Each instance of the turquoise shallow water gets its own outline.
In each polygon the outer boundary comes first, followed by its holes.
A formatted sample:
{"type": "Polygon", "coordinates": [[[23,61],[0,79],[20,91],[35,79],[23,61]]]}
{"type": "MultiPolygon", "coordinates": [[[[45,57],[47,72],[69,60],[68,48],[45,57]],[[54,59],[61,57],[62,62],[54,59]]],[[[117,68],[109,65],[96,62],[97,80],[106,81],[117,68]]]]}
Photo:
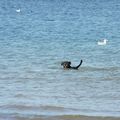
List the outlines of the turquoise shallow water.
{"type": "Polygon", "coordinates": [[[90,1],[84,0],[75,1],[71,0],[70,1],[64,0],[34,0],[25,1],[23,0],[19,1],[15,0],[11,1],[7,1],[1,0],[0,3],[0,71],[0,115],[11,117],[12,116],[53,115],[60,115],[71,114],[101,116],[120,116],[120,75],[120,24],[119,20],[120,16],[120,2],[116,0],[110,0],[106,2],[103,0],[90,1]],[[60,64],[63,60],[70,60],[74,66],[78,64],[82,58],[83,60],[83,64],[79,70],[64,70],[60,64]],[[97,42],[104,38],[108,39],[106,46],[98,46],[97,42]],[[21,10],[20,12],[16,12],[17,8],[21,10]]]}

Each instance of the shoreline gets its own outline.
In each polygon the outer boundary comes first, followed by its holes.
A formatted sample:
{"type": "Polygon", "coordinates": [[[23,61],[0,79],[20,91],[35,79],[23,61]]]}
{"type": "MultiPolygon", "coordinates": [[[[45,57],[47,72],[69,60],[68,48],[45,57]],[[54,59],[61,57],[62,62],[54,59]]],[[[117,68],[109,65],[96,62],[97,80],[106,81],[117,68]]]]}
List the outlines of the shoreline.
{"type": "MultiPolygon", "coordinates": [[[[120,117],[110,117],[96,116],[91,116],[77,115],[64,115],[62,116],[57,116],[53,117],[53,120],[116,120],[120,120],[120,117]],[[54,119],[54,118],[55,118],[56,119],[54,119]]],[[[52,120],[52,119],[51,118],[51,120],[52,120]]]]}
{"type": "Polygon", "coordinates": [[[19,116],[15,115],[17,116],[10,116],[12,115],[6,116],[1,116],[0,114],[0,119],[3,120],[120,120],[120,117],[111,117],[107,116],[109,117],[97,116],[91,116],[77,115],[65,115],[51,116],[44,116],[40,115],[32,116],[27,116],[23,117],[18,115],[19,116]]]}

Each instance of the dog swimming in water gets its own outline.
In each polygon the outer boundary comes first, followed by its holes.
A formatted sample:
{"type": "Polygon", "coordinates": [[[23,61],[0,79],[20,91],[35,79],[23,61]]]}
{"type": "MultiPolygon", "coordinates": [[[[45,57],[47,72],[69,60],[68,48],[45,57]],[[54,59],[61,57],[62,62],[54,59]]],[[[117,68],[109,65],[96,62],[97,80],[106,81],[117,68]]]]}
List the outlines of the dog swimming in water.
{"type": "Polygon", "coordinates": [[[77,70],[81,65],[83,61],[84,60],[81,60],[79,65],[77,66],[71,66],[71,62],[69,61],[64,61],[60,64],[62,65],[64,69],[76,69],[77,70]]]}

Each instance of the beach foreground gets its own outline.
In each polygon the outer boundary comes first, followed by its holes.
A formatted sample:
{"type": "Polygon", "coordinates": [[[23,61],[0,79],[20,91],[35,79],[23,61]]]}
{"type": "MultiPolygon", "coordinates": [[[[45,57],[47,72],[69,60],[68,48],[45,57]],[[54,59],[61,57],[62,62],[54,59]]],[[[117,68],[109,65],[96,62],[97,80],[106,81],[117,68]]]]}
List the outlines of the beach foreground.
{"type": "Polygon", "coordinates": [[[28,117],[30,116],[26,117],[14,117],[16,116],[12,117],[8,118],[10,117],[2,117],[4,116],[0,117],[1,120],[5,119],[3,120],[120,120],[120,118],[118,117],[102,117],[88,116],[73,115],[65,115],[61,116],[36,116],[28,117]]]}

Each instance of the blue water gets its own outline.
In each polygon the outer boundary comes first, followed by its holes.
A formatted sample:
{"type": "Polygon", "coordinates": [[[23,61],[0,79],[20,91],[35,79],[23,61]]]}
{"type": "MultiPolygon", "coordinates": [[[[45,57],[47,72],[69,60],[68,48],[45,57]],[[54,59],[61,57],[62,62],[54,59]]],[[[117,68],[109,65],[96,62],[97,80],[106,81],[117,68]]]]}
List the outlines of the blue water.
{"type": "Polygon", "coordinates": [[[0,116],[8,116],[9,119],[12,116],[26,116],[49,115],[59,115],[72,114],[98,116],[116,116],[120,117],[120,45],[120,1],[116,0],[111,0],[107,1],[103,0],[19,0],[1,0],[0,3],[0,116]],[[61,65],[61,61],[67,60],[71,61],[73,66],[78,64],[82,58],[83,63],[79,70],[64,70],[61,65]],[[107,39],[108,41],[106,45],[100,46],[96,43],[102,39],[107,39]],[[20,8],[20,13],[15,11],[20,8]]]}

